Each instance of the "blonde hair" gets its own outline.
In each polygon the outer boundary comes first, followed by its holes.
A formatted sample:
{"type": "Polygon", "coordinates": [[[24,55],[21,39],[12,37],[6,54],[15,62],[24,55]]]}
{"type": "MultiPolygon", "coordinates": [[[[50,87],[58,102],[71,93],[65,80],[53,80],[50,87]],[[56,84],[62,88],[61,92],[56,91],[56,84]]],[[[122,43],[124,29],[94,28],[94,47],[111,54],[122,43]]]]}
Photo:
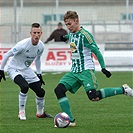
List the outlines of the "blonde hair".
{"type": "Polygon", "coordinates": [[[79,18],[77,12],[75,11],[67,11],[63,17],[64,21],[66,21],[64,20],[71,18],[69,19],[74,19],[75,21],[76,17],[78,19],[79,18]]]}

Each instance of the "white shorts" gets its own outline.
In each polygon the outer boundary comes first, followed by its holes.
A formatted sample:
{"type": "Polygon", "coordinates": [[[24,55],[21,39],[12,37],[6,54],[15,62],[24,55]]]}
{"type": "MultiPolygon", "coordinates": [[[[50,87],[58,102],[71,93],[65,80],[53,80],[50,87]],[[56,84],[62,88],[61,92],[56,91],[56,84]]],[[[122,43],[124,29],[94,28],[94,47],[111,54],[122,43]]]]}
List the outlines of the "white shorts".
{"type": "Polygon", "coordinates": [[[20,75],[29,83],[27,84],[31,83],[36,82],[40,80],[32,69],[30,67],[28,68],[23,70],[19,70],[15,68],[7,68],[7,74],[9,75],[10,79],[14,81],[14,78],[18,75],[20,75]]]}

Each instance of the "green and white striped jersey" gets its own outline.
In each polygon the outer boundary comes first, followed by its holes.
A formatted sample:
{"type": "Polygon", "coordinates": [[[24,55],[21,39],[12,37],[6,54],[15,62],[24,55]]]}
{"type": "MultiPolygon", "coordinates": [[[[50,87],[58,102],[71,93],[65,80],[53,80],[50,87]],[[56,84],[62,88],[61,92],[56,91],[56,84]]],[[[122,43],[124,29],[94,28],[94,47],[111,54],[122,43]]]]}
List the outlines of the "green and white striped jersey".
{"type": "Polygon", "coordinates": [[[96,44],[93,37],[88,31],[81,27],[81,28],[78,32],[74,33],[68,33],[70,34],[66,35],[66,38],[68,38],[70,43],[70,47],[72,54],[72,63],[71,72],[76,73],[84,71],[82,70],[92,69],[94,70],[95,68],[92,56],[92,51],[95,54],[98,59],[100,64],[102,68],[105,68],[104,61],[102,56],[97,45],[96,44]]]}

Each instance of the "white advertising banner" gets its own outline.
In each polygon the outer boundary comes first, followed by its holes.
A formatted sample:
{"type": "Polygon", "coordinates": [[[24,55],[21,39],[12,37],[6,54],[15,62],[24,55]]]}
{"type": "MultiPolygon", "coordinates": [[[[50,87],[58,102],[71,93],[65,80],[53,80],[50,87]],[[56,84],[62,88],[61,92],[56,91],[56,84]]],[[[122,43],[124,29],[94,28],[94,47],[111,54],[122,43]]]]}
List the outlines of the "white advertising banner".
{"type": "MultiPolygon", "coordinates": [[[[69,44],[65,43],[47,43],[49,44],[45,44],[45,50],[41,58],[42,64],[42,66],[41,67],[43,72],[63,72],[70,71],[71,65],[71,52],[69,48],[69,44]]],[[[100,51],[101,51],[105,60],[106,66],[110,68],[110,70],[121,71],[131,71],[132,69],[133,56],[133,52],[132,50],[128,51],[105,51],[104,48],[104,44],[99,44],[100,51]]],[[[11,45],[3,44],[5,45],[1,45],[0,52],[0,64],[1,66],[2,57],[3,59],[3,54],[7,52],[10,48],[14,46],[14,44],[9,44],[11,45]]],[[[101,70],[101,68],[95,55],[93,55],[93,58],[95,65],[96,70],[99,71],[101,70]]],[[[30,66],[35,70],[36,70],[34,63],[30,66]]]]}
{"type": "MultiPolygon", "coordinates": [[[[45,50],[43,54],[41,59],[42,63],[42,70],[45,71],[51,72],[52,71],[58,72],[63,71],[63,72],[66,71],[70,71],[72,61],[71,63],[71,50],[70,52],[69,44],[65,43],[54,43],[52,44],[46,44],[45,46],[45,50]]],[[[95,66],[96,64],[96,69],[100,69],[100,67],[98,62],[95,56],[93,55],[95,66]]],[[[35,68],[34,63],[32,66],[34,70],[35,68]]]]}

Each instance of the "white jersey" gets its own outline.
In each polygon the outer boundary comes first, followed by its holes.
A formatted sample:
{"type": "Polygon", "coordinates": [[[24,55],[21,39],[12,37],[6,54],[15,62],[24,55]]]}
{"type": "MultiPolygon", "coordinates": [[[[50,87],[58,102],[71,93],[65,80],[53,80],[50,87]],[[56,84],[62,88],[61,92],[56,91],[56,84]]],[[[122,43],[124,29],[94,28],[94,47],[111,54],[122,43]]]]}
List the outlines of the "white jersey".
{"type": "Polygon", "coordinates": [[[22,70],[30,66],[34,60],[37,56],[41,56],[44,50],[44,45],[42,41],[40,39],[37,45],[33,45],[31,41],[31,38],[27,38],[17,43],[11,50],[11,52],[12,52],[14,56],[13,56],[8,65],[8,69],[10,66],[10,68],[14,68],[22,70]]]}

